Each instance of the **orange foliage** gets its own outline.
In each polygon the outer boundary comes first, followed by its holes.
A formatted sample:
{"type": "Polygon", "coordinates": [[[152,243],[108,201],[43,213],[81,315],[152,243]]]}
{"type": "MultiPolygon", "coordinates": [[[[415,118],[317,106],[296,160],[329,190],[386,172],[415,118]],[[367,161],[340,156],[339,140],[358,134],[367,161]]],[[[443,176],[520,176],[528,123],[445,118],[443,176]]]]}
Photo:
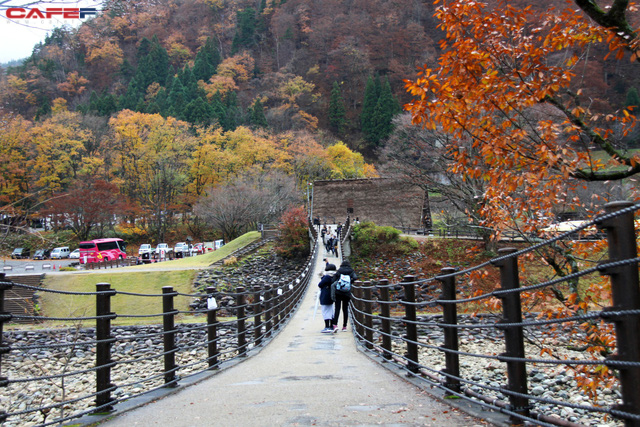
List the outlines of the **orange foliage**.
{"type": "Polygon", "coordinates": [[[90,82],[85,78],[81,76],[75,71],[68,74],[66,81],[58,85],[58,89],[65,93],[70,97],[79,94],[83,93],[86,89],[85,85],[90,82]]]}
{"type": "MultiPolygon", "coordinates": [[[[608,103],[590,103],[588,90],[602,83],[593,80],[598,73],[592,73],[587,80],[581,75],[592,66],[583,59],[603,45],[619,59],[631,51],[633,60],[638,48],[638,37],[621,37],[619,32],[599,25],[572,4],[561,10],[532,11],[531,6],[518,8],[505,1],[491,7],[485,2],[449,1],[436,0],[439,28],[447,35],[441,43],[442,52],[436,69],[426,64],[420,68],[416,79],[404,81],[414,100],[404,107],[411,113],[414,124],[448,134],[452,142],[446,147],[452,159],[450,170],[469,179],[479,179],[486,183],[481,214],[485,219],[485,225],[499,232],[506,229],[518,230],[526,236],[539,235],[557,211],[589,210],[588,201],[575,196],[585,181],[619,180],[640,173],[637,160],[632,155],[616,149],[614,129],[621,134],[627,134],[636,124],[635,117],[627,111],[607,111],[604,116],[592,107],[608,108],[608,103]],[[603,161],[597,160],[602,152],[609,157],[603,161]],[[469,140],[470,146],[459,144],[469,140]]],[[[609,298],[608,282],[600,281],[579,292],[575,289],[562,299],[563,307],[550,308],[546,315],[563,317],[586,311],[609,298]]],[[[598,248],[561,242],[544,258],[562,276],[585,268],[579,260],[591,258],[598,248]]],[[[615,342],[609,326],[589,324],[582,325],[588,332],[590,352],[596,356],[612,351],[615,342]]],[[[593,376],[578,379],[586,392],[592,393],[599,384],[612,380],[607,369],[598,368],[593,376]]],[[[535,299],[550,300],[552,295],[536,292],[522,297],[529,302],[535,299]]],[[[640,193],[631,196],[639,200],[640,193]]]]}

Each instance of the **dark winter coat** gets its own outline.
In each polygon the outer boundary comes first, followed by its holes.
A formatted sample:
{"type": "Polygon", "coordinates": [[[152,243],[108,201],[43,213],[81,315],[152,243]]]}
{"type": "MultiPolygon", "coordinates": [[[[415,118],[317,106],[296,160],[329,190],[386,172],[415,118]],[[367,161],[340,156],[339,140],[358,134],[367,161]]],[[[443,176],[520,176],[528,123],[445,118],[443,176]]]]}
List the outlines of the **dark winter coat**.
{"type": "Polygon", "coordinates": [[[340,266],[335,275],[333,276],[331,284],[331,296],[333,301],[335,301],[336,285],[342,274],[349,275],[351,279],[352,286],[357,279],[358,281],[358,277],[353,269],[350,265],[349,261],[343,261],[340,266]]]}
{"type": "Polygon", "coordinates": [[[320,289],[320,305],[330,305],[334,302],[332,298],[331,291],[331,285],[333,281],[333,275],[325,274],[321,279],[320,283],[318,285],[320,289]]]}

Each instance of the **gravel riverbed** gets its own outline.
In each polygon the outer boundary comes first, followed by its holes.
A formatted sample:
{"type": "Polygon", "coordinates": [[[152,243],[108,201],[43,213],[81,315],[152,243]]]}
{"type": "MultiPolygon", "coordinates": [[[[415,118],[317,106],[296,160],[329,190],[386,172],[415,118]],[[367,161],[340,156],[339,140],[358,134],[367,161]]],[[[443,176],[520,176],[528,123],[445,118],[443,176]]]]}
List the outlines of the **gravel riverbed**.
{"type": "MultiPolygon", "coordinates": [[[[496,391],[485,388],[505,388],[507,384],[506,364],[492,358],[505,352],[503,335],[501,331],[469,328],[471,329],[459,329],[459,351],[479,355],[475,357],[460,354],[460,373],[462,378],[475,384],[462,384],[475,392],[508,402],[508,396],[496,391]]],[[[527,382],[529,394],[536,398],[551,400],[584,407],[606,408],[621,403],[621,392],[617,383],[612,387],[598,386],[595,391],[596,398],[591,397],[578,387],[577,374],[571,366],[564,364],[527,363],[527,382]]],[[[559,334],[549,334],[548,327],[525,327],[525,358],[543,360],[541,359],[580,361],[590,360],[586,352],[575,350],[582,346],[584,337],[583,332],[567,329],[559,334]],[[539,344],[544,341],[552,350],[553,358],[547,354],[541,355],[539,344]]],[[[579,424],[604,427],[623,426],[623,421],[593,410],[565,407],[542,401],[529,400],[533,412],[557,417],[579,424]]],[[[428,346],[444,346],[444,333],[438,327],[418,326],[419,341],[425,345],[419,347],[419,364],[428,367],[427,372],[444,379],[439,372],[445,369],[445,361],[444,352],[428,346]]],[[[392,327],[394,353],[405,355],[406,345],[399,338],[407,332],[396,322],[392,327]]],[[[459,324],[490,323],[495,322],[498,318],[493,316],[459,316],[459,324]]],[[[419,321],[429,324],[442,322],[442,316],[436,315],[420,316],[419,321]]],[[[382,339],[374,336],[374,342],[382,339]]]]}

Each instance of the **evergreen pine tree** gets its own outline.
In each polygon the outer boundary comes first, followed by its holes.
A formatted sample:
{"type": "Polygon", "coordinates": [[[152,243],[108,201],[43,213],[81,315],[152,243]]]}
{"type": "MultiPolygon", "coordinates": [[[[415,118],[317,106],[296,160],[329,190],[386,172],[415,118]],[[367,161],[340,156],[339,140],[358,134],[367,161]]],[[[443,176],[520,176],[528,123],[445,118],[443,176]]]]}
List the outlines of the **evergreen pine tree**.
{"type": "Polygon", "coordinates": [[[125,58],[124,59],[120,67],[120,75],[126,80],[124,81],[129,81],[135,74],[135,70],[134,68],[129,61],[125,58]]]}
{"type": "Polygon", "coordinates": [[[200,97],[199,97],[192,101],[187,104],[184,113],[184,119],[190,123],[195,124],[205,125],[209,123],[211,119],[211,109],[209,105],[200,97]]]}
{"type": "Polygon", "coordinates": [[[213,39],[210,36],[205,43],[198,51],[195,58],[193,71],[196,81],[202,80],[206,82],[217,72],[217,68],[221,61],[221,58],[218,50],[214,43],[213,39]]]}
{"type": "Polygon", "coordinates": [[[138,50],[139,57],[138,60],[138,66],[134,78],[136,82],[135,88],[139,95],[145,96],[148,86],[155,82],[162,86],[166,85],[169,75],[169,70],[170,66],[168,53],[160,43],[155,35],[151,42],[145,42],[142,48],[143,42],[138,50]]]}
{"type": "Polygon", "coordinates": [[[256,25],[256,10],[250,7],[237,12],[237,21],[236,32],[232,44],[231,53],[235,54],[243,48],[251,48],[255,43],[254,37],[256,25]]]}
{"type": "Polygon", "coordinates": [[[380,145],[380,142],[388,137],[391,133],[393,129],[392,120],[398,109],[398,102],[394,99],[388,79],[386,79],[384,85],[382,86],[380,96],[376,105],[372,119],[373,125],[369,140],[371,142],[375,145],[380,145]]]}
{"type": "Polygon", "coordinates": [[[135,77],[133,78],[129,84],[127,90],[120,98],[118,104],[118,109],[121,110],[125,109],[134,110],[138,104],[140,96],[139,86],[135,77]]]}
{"type": "Polygon", "coordinates": [[[221,126],[225,118],[226,113],[226,109],[222,99],[222,97],[218,91],[216,91],[212,98],[210,103],[211,107],[211,115],[212,119],[216,120],[221,126]]]}
{"type": "Polygon", "coordinates": [[[51,113],[51,104],[49,99],[50,98],[42,96],[44,97],[38,97],[40,98],[38,103],[39,107],[36,112],[35,117],[36,120],[39,120],[48,115],[51,113]]]}
{"type": "Polygon", "coordinates": [[[235,130],[239,123],[241,118],[242,113],[240,108],[237,103],[237,94],[231,91],[226,94],[225,99],[225,108],[224,115],[222,119],[221,124],[222,128],[226,131],[235,130]]]}
{"type": "Polygon", "coordinates": [[[346,110],[340,87],[338,83],[334,81],[330,97],[328,114],[330,127],[335,133],[340,134],[343,132],[346,124],[346,110]]]}
{"type": "Polygon", "coordinates": [[[266,36],[267,24],[267,17],[264,13],[266,6],[266,0],[262,0],[260,6],[258,13],[257,20],[256,29],[256,33],[262,38],[266,36]]]}
{"type": "Polygon", "coordinates": [[[250,121],[254,126],[259,127],[266,128],[268,125],[264,111],[264,107],[262,102],[257,98],[253,105],[250,109],[250,121]]]}
{"type": "Polygon", "coordinates": [[[189,102],[199,97],[205,95],[201,91],[194,76],[190,67],[185,66],[179,74],[180,79],[185,91],[185,99],[189,102]]]}
{"type": "MultiPolygon", "coordinates": [[[[379,96],[378,85],[374,80],[373,77],[369,76],[365,89],[363,104],[360,118],[361,120],[361,129],[366,139],[370,140],[373,130],[374,125],[373,120],[374,111],[378,101],[379,96]]],[[[375,80],[378,80],[377,76],[375,80]]]]}
{"type": "Polygon", "coordinates": [[[147,108],[147,113],[152,114],[160,114],[164,117],[168,117],[169,113],[168,111],[167,92],[165,88],[161,88],[156,95],[147,108]]]}
{"type": "Polygon", "coordinates": [[[187,101],[184,88],[179,78],[175,77],[173,80],[172,86],[167,99],[167,109],[168,115],[172,116],[178,119],[182,119],[185,108],[187,101]]]}
{"type": "Polygon", "coordinates": [[[99,97],[96,92],[92,90],[90,96],[88,106],[88,111],[94,112],[98,112],[98,109],[99,97]]]}
{"type": "Polygon", "coordinates": [[[143,37],[139,44],[137,52],[137,55],[138,59],[144,58],[146,56],[151,52],[151,48],[152,46],[151,42],[147,37],[143,37]]]}
{"type": "Polygon", "coordinates": [[[109,116],[117,111],[117,100],[114,94],[105,94],[99,98],[97,105],[97,110],[99,115],[105,116],[109,116]]]}

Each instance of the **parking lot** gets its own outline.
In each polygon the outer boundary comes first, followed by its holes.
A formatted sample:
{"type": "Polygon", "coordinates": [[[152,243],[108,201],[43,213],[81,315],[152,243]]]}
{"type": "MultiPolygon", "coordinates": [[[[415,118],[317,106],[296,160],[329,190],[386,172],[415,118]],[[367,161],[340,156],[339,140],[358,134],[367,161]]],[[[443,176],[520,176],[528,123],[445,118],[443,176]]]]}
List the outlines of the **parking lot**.
{"type": "Polygon", "coordinates": [[[58,272],[61,267],[76,265],[79,263],[77,259],[34,260],[28,259],[15,260],[8,258],[3,258],[0,262],[2,266],[1,272],[8,274],[53,273],[58,272]]]}

